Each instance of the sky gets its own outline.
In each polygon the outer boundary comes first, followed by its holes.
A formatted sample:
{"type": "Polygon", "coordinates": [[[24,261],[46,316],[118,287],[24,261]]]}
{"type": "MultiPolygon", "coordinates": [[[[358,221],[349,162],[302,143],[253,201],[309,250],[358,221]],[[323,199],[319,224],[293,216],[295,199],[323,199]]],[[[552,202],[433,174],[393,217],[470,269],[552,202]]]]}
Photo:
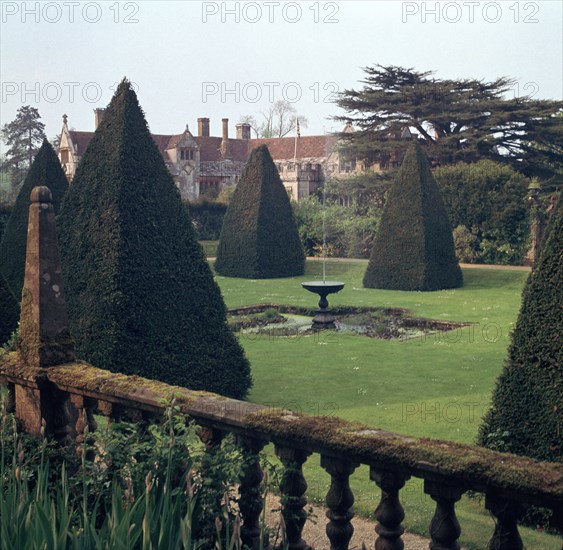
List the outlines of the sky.
{"type": "Polygon", "coordinates": [[[333,103],[335,92],[362,87],[363,67],[379,64],[411,67],[419,71],[434,71],[437,78],[475,78],[490,81],[500,76],[509,76],[519,81],[510,94],[549,99],[562,99],[563,1],[446,1],[440,2],[378,1],[266,1],[262,2],[110,1],[13,2],[1,1],[0,54],[1,104],[0,125],[15,119],[18,108],[25,104],[38,108],[50,139],[62,130],[62,114],[67,114],[70,128],[91,132],[94,128],[93,108],[107,106],[118,82],[125,76],[133,83],[153,134],[180,134],[187,124],[195,135],[198,116],[211,119],[211,135],[221,135],[221,118],[230,118],[230,135],[234,138],[234,125],[243,115],[253,115],[259,120],[272,101],[286,99],[310,122],[302,136],[339,130],[342,125],[330,118],[343,112],[333,103]]]}

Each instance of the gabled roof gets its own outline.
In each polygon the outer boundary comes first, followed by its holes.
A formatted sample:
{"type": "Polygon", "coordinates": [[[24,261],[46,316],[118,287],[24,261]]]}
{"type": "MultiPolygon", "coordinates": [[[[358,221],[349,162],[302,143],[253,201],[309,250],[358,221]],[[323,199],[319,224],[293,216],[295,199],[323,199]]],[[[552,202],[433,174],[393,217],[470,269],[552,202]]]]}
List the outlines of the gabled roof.
{"type": "Polygon", "coordinates": [[[92,138],[94,134],[93,132],[84,132],[80,131],[70,130],[69,134],[75,147],[75,151],[78,156],[82,157],[92,138]]]}
{"type": "Polygon", "coordinates": [[[304,136],[297,138],[297,148],[295,148],[296,140],[294,137],[259,139],[252,139],[248,141],[249,155],[251,150],[261,145],[267,145],[271,155],[274,160],[289,160],[294,158],[296,150],[296,157],[301,159],[306,158],[319,158],[328,157],[335,147],[336,139],[329,135],[325,136],[304,136]]]}
{"type": "MultiPolygon", "coordinates": [[[[290,160],[294,158],[295,148],[295,137],[286,137],[284,138],[254,139],[247,140],[235,139],[229,139],[229,158],[234,161],[245,162],[253,149],[261,145],[267,145],[273,160],[290,160]]],[[[319,159],[329,156],[335,147],[336,139],[332,136],[304,136],[297,138],[297,159],[319,159]]],[[[210,137],[193,136],[200,150],[200,161],[205,162],[214,162],[222,160],[220,148],[222,137],[210,137]]],[[[182,138],[183,134],[169,135],[151,134],[153,139],[164,159],[168,159],[167,149],[173,149],[182,138]]],[[[82,157],[94,133],[71,130],[69,134],[76,148],[77,156],[82,157]]]]}

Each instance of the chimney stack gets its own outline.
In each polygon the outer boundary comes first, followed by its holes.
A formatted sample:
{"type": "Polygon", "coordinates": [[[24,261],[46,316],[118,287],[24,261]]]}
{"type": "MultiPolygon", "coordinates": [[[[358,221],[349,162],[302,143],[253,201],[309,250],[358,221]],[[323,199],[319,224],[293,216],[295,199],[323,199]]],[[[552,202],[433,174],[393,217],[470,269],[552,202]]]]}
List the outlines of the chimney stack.
{"type": "Polygon", "coordinates": [[[236,125],[236,135],[237,139],[246,140],[252,139],[251,138],[251,128],[250,124],[246,123],[240,123],[236,125]]]}
{"type": "Polygon", "coordinates": [[[94,108],[95,118],[95,130],[96,130],[103,119],[105,114],[105,108],[96,108],[95,110],[94,108]]]}
{"type": "Polygon", "coordinates": [[[222,158],[225,159],[229,157],[230,155],[228,135],[228,119],[223,117],[222,122],[222,140],[220,148],[222,158]]]}
{"type": "Polygon", "coordinates": [[[210,135],[210,122],[209,118],[198,118],[198,136],[201,137],[209,137],[210,135]]]}

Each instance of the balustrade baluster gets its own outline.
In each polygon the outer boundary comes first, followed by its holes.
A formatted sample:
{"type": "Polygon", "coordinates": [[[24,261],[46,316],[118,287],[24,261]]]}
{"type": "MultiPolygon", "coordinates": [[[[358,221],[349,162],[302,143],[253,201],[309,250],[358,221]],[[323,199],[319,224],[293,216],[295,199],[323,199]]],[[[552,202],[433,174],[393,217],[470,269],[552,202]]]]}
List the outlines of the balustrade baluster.
{"type": "MultiPolygon", "coordinates": [[[[84,439],[84,433],[87,426],[90,433],[96,430],[97,426],[93,412],[97,404],[97,401],[80,395],[70,394],[70,402],[77,412],[77,417],[75,425],[77,452],[81,453],[83,444],[89,445],[90,441],[84,439]]],[[[86,458],[89,460],[93,460],[95,454],[93,450],[89,449],[86,454],[86,458]]]]}
{"type": "Polygon", "coordinates": [[[524,546],[519,534],[517,524],[518,520],[523,516],[527,509],[526,505],[519,501],[510,500],[504,497],[487,492],[485,502],[485,507],[495,517],[496,523],[494,532],[488,546],[488,550],[523,550],[524,546]]]}
{"type": "Polygon", "coordinates": [[[14,413],[16,409],[15,404],[16,406],[15,388],[15,384],[11,383],[6,384],[7,391],[5,401],[5,407],[8,414],[14,413]]]}
{"type": "Polygon", "coordinates": [[[285,522],[286,538],[289,550],[311,550],[310,546],[302,539],[302,531],[307,518],[307,513],[304,508],[307,502],[304,496],[307,488],[307,484],[302,472],[302,466],[310,453],[306,451],[276,445],[276,453],[284,467],[280,487],[282,495],[282,516],[285,522]]]}
{"type": "Polygon", "coordinates": [[[264,505],[263,493],[264,489],[262,482],[264,475],[259,460],[259,454],[267,442],[260,439],[239,436],[237,440],[240,445],[243,456],[243,462],[240,475],[239,496],[239,508],[243,523],[241,529],[241,541],[252,550],[271,549],[266,533],[263,534],[263,546],[260,546],[260,535],[261,529],[260,518],[264,505]]]}
{"type": "Polygon", "coordinates": [[[458,540],[461,533],[461,528],[456,516],[455,509],[455,504],[461,497],[465,491],[459,487],[441,482],[430,480],[424,480],[424,490],[436,503],[436,509],[430,524],[430,533],[432,540],[430,544],[430,550],[459,550],[460,546],[458,540]]]}
{"type": "Polygon", "coordinates": [[[351,521],[355,514],[351,511],[354,501],[354,496],[350,488],[349,481],[349,477],[359,465],[350,462],[323,455],[321,457],[321,465],[331,476],[331,485],[326,497],[326,504],[329,509],[326,514],[330,521],[326,527],[326,533],[329,539],[331,546],[331,550],[347,550],[354,531],[351,521]]]}
{"type": "Polygon", "coordinates": [[[375,511],[375,517],[378,522],[375,528],[376,533],[379,535],[375,543],[375,550],[401,550],[405,547],[401,538],[405,529],[400,525],[404,518],[404,511],[399,499],[399,491],[403,487],[410,476],[401,471],[385,470],[370,467],[370,479],[375,482],[381,489],[381,500],[375,511]]]}
{"type": "Polygon", "coordinates": [[[101,414],[109,419],[110,418],[116,421],[121,421],[122,417],[124,413],[122,406],[116,403],[105,401],[98,400],[98,409],[101,414]]]}
{"type": "Polygon", "coordinates": [[[52,406],[50,420],[47,416],[47,434],[51,433],[58,442],[66,447],[76,443],[76,425],[78,417],[78,413],[72,402],[69,394],[58,390],[53,390],[49,395],[48,401],[52,406]]]}

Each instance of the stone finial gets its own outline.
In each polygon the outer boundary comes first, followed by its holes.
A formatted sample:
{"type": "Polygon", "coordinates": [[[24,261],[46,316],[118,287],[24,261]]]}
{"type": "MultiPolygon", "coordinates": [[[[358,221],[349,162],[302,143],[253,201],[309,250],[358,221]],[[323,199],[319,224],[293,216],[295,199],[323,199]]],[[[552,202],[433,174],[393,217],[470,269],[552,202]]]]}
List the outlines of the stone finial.
{"type": "Polygon", "coordinates": [[[63,114],[63,124],[66,125],[67,125],[67,120],[68,118],[66,114],[63,114]]]}
{"type": "Polygon", "coordinates": [[[70,334],[67,310],[63,291],[60,261],[51,191],[46,186],[34,187],[30,196],[25,272],[20,319],[20,332],[18,344],[18,350],[22,358],[30,367],[48,367],[75,360],[74,345],[70,334]]]}

